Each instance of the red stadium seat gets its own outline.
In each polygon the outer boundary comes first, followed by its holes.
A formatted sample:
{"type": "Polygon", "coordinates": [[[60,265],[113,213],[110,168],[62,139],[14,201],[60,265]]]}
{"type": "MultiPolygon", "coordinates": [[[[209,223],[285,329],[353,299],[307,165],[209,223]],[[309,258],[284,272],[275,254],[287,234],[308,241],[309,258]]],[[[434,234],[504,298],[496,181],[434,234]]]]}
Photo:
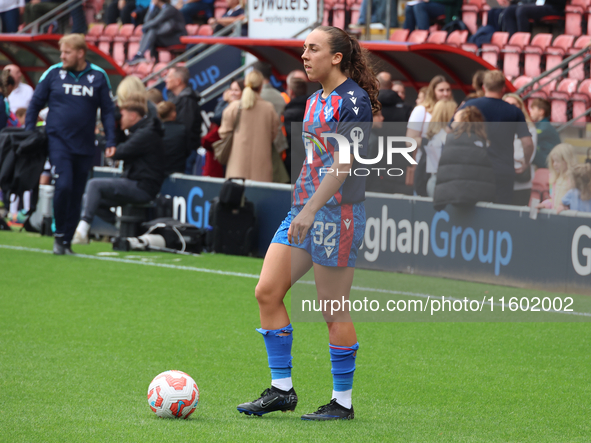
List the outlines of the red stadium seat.
{"type": "Polygon", "coordinates": [[[551,121],[555,122],[564,123],[568,121],[568,104],[572,94],[577,91],[578,81],[575,79],[567,78],[560,81],[556,90],[550,93],[551,105],[551,121]]]}
{"type": "Polygon", "coordinates": [[[95,24],[89,28],[88,32],[85,37],[87,43],[94,44],[96,44],[98,40],[98,37],[103,33],[105,25],[103,24],[95,24]]]}
{"type": "Polygon", "coordinates": [[[165,48],[160,48],[157,50],[158,56],[158,62],[161,63],[169,63],[173,58],[172,53],[165,48]]]}
{"type": "MultiPolygon", "coordinates": [[[[582,115],[585,111],[591,107],[591,79],[585,79],[579,86],[577,92],[571,95],[572,109],[572,114],[573,118],[575,118],[582,115]]],[[[587,117],[582,117],[575,122],[575,126],[581,126],[585,124],[589,119],[588,115],[587,117]]]]}
{"type": "Polygon", "coordinates": [[[582,33],[582,29],[583,17],[587,8],[588,4],[588,0],[571,0],[570,4],[566,6],[565,11],[565,33],[574,36],[580,36],[582,33]]]}
{"type": "Polygon", "coordinates": [[[143,33],[142,28],[143,30],[143,25],[138,25],[134,30],[133,35],[128,38],[128,41],[135,41],[139,42],[140,41],[142,36],[143,36],[143,33]]]}
{"type": "Polygon", "coordinates": [[[521,73],[521,66],[520,68],[522,53],[525,47],[529,44],[531,37],[531,33],[517,32],[512,35],[507,45],[506,44],[502,50],[504,55],[503,66],[503,71],[506,77],[510,79],[518,77],[521,73]]]}
{"type": "MultiPolygon", "coordinates": [[[[214,18],[218,18],[222,17],[225,13],[227,11],[228,7],[227,3],[224,1],[216,1],[214,5],[214,18]]],[[[190,34],[193,35],[195,34],[190,34]]]]}
{"type": "Polygon", "coordinates": [[[198,24],[187,24],[186,27],[187,35],[191,36],[198,35],[198,33],[200,25],[198,24]]]}
{"type": "Polygon", "coordinates": [[[209,25],[203,25],[199,28],[197,36],[198,35],[201,36],[209,36],[213,35],[213,28],[209,25]]]}
{"type": "MultiPolygon", "coordinates": [[[[517,78],[513,81],[513,84],[516,89],[517,90],[530,83],[531,83],[532,79],[533,78],[524,75],[517,78]]],[[[526,92],[528,91],[523,91],[526,92]]]]}
{"type": "Polygon", "coordinates": [[[567,52],[573,45],[575,37],[571,35],[559,35],[554,41],[552,45],[546,49],[545,53],[546,57],[546,70],[549,70],[560,64],[563,60],[567,52]]]}
{"type": "Polygon", "coordinates": [[[353,24],[357,24],[359,21],[359,19],[361,7],[359,4],[352,4],[350,8],[350,23],[353,24]]]}
{"type": "Polygon", "coordinates": [[[547,48],[551,45],[553,34],[545,33],[541,33],[534,36],[530,44],[524,48],[524,74],[528,76],[535,77],[539,76],[541,72],[542,55],[545,54],[547,48]]]}
{"type": "Polygon", "coordinates": [[[126,58],[126,47],[128,39],[133,35],[134,29],[134,24],[125,24],[119,28],[118,34],[114,36],[113,41],[112,51],[111,55],[118,64],[121,65],[125,62],[126,58]]]}
{"type": "Polygon", "coordinates": [[[410,34],[407,40],[408,43],[423,43],[426,41],[429,34],[429,31],[425,30],[415,30],[410,33],[410,34]]]}
{"type": "Polygon", "coordinates": [[[397,29],[391,34],[389,39],[390,41],[401,42],[406,42],[410,33],[410,31],[406,29],[397,29]]]}
{"type": "Polygon", "coordinates": [[[446,40],[447,36],[447,32],[445,31],[436,31],[431,33],[428,37],[426,42],[428,43],[439,44],[444,44],[446,40]]]}
{"type": "Polygon", "coordinates": [[[476,44],[470,43],[465,43],[461,45],[461,49],[467,52],[470,52],[476,54],[478,53],[478,47],[476,44]]]}
{"type": "Polygon", "coordinates": [[[346,11],[344,3],[337,3],[332,7],[333,17],[333,26],[341,29],[345,29],[346,21],[346,11]]]}
{"type": "Polygon", "coordinates": [[[141,78],[143,78],[150,74],[152,72],[154,64],[151,60],[150,62],[143,63],[139,63],[136,67],[134,74],[141,78]]]}
{"type": "Polygon", "coordinates": [[[114,36],[113,41],[125,41],[125,42],[133,35],[134,31],[134,25],[132,24],[123,24],[119,29],[117,35],[114,36]]]}
{"type": "Polygon", "coordinates": [[[482,0],[469,0],[462,5],[462,20],[472,34],[476,33],[478,26],[478,20],[481,13],[483,9],[483,4],[482,0]]]}
{"type": "MultiPolygon", "coordinates": [[[[568,77],[576,79],[581,81],[585,79],[586,65],[588,65],[588,61],[583,63],[584,60],[583,57],[578,57],[569,62],[569,68],[571,68],[568,73],[568,77]]],[[[578,37],[572,49],[571,47],[568,51],[569,56],[578,52],[582,49],[588,46],[591,42],[591,36],[583,35],[583,36],[578,37]]]]}
{"type": "Polygon", "coordinates": [[[509,34],[506,32],[495,32],[491,38],[491,42],[487,44],[483,44],[481,50],[481,57],[490,64],[494,66],[498,66],[499,56],[503,47],[506,45],[509,39],[509,34]]]}
{"type": "Polygon", "coordinates": [[[107,54],[111,54],[111,45],[115,36],[117,35],[119,28],[119,24],[110,24],[105,27],[103,32],[98,38],[98,48],[102,51],[107,54]]]}
{"type": "Polygon", "coordinates": [[[459,47],[466,43],[467,41],[468,36],[469,32],[468,30],[456,30],[452,32],[451,32],[447,38],[446,43],[448,45],[452,46],[459,47]]]}

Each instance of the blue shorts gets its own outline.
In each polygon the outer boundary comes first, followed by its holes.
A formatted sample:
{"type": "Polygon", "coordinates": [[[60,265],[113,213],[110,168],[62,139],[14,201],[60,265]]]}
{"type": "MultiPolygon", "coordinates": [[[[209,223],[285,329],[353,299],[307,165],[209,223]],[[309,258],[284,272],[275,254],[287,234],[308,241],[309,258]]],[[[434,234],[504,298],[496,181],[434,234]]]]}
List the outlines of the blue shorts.
{"type": "Polygon", "coordinates": [[[282,244],[306,250],[311,255],[313,263],[333,267],[354,267],[359,249],[362,244],[365,231],[366,219],[364,203],[347,204],[339,206],[325,206],[317,212],[314,223],[301,244],[289,244],[287,234],[293,218],[300,212],[303,206],[293,206],[276,232],[271,242],[282,244]]]}

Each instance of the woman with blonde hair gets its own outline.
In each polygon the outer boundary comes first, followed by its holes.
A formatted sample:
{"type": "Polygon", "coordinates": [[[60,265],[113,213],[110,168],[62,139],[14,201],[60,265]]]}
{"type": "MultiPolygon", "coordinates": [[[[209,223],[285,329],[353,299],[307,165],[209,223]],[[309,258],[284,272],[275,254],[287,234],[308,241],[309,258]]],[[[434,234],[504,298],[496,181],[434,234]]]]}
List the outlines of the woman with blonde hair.
{"type": "Polygon", "coordinates": [[[234,132],[231,150],[226,169],[226,178],[238,177],[265,182],[272,182],[273,177],[272,154],[272,143],[277,134],[279,126],[279,119],[272,104],[260,98],[260,94],[263,84],[263,76],[259,71],[253,70],[245,77],[245,86],[240,99],[229,104],[223,112],[219,134],[222,139],[234,132]]]}
{"type": "MultiPolygon", "coordinates": [[[[530,168],[521,173],[515,174],[514,183],[514,188],[512,204],[514,205],[525,206],[529,205],[531,194],[532,184],[534,172],[533,160],[535,156],[536,150],[534,149],[529,160],[530,168]]],[[[519,95],[512,93],[508,93],[503,96],[504,101],[517,107],[523,112],[531,135],[534,146],[537,146],[537,130],[535,125],[532,121],[525,105],[523,101],[519,95]]],[[[516,135],[514,142],[514,165],[515,169],[522,167],[525,161],[523,147],[521,140],[516,135]]]]}
{"type": "Polygon", "coordinates": [[[158,111],[155,104],[152,101],[148,100],[148,93],[146,88],[140,78],[134,75],[128,75],[119,84],[116,91],[117,106],[115,108],[115,119],[117,126],[117,143],[124,141],[126,137],[120,127],[121,112],[120,111],[122,104],[126,102],[131,97],[137,96],[138,94],[145,97],[147,102],[147,118],[158,118],[158,111]]]}
{"type": "MultiPolygon", "coordinates": [[[[422,143],[422,139],[426,137],[426,133],[431,119],[434,106],[440,100],[447,100],[452,98],[451,88],[450,84],[443,75],[437,75],[431,81],[425,92],[425,96],[422,103],[414,108],[409,119],[406,136],[413,138],[417,141],[418,149],[415,151],[416,161],[420,161],[421,154],[419,150],[422,143]]],[[[407,167],[406,184],[410,186],[414,185],[414,173],[416,166],[412,165],[407,167]]]]}
{"type": "Polygon", "coordinates": [[[573,169],[577,164],[574,148],[571,144],[565,143],[560,143],[553,148],[547,158],[549,173],[550,198],[543,201],[538,207],[548,209],[557,208],[561,203],[563,198],[569,190],[573,188],[575,185],[572,179],[571,173],[573,169]]]}
{"type": "MultiPolygon", "coordinates": [[[[433,108],[432,118],[427,131],[427,142],[424,147],[426,180],[425,181],[425,195],[433,198],[438,166],[442,151],[447,135],[450,131],[448,125],[454,115],[458,105],[454,100],[439,100],[433,108]]],[[[417,170],[420,169],[421,165],[417,165],[417,170]]]]}

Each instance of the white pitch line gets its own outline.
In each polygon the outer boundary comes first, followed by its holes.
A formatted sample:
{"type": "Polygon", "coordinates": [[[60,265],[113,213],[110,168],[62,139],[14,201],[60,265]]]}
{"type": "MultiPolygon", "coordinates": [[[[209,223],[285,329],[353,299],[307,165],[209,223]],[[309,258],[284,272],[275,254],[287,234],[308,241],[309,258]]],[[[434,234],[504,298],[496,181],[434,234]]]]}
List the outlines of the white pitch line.
{"type": "MultiPolygon", "coordinates": [[[[260,275],[256,274],[251,274],[201,268],[139,261],[113,257],[105,257],[81,254],[76,254],[76,257],[104,261],[124,263],[148,266],[205,273],[220,275],[231,276],[255,279],[259,279],[260,275]]],[[[445,298],[452,301],[464,301],[450,296],[439,296],[421,293],[417,293],[355,286],[352,286],[352,290],[364,292],[385,293],[385,294],[409,296],[421,298],[427,298],[432,297],[437,299],[441,299],[445,298]]],[[[0,245],[0,249],[6,249],[48,254],[52,254],[52,250],[6,245],[0,245]]],[[[571,311],[561,311],[549,310],[544,312],[580,316],[591,317],[591,313],[571,311]]],[[[315,285],[315,281],[310,281],[300,280],[299,284],[315,285]]],[[[495,306],[504,306],[500,303],[491,303],[495,306]]],[[[505,307],[509,307],[509,304],[504,304],[505,307]]],[[[492,304],[487,301],[486,304],[492,304]]]]}

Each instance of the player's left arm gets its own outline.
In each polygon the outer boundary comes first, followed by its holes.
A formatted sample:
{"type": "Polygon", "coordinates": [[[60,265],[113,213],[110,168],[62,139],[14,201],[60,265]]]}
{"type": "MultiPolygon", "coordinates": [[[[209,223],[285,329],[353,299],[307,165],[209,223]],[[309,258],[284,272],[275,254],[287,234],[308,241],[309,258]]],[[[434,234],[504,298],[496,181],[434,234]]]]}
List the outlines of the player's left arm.
{"type": "Polygon", "coordinates": [[[105,138],[106,148],[110,151],[116,147],[115,138],[115,128],[114,105],[109,82],[106,77],[104,83],[101,87],[100,94],[100,100],[101,118],[105,133],[105,138]]]}
{"type": "Polygon", "coordinates": [[[345,102],[341,110],[337,132],[348,139],[351,147],[350,152],[346,155],[335,149],[334,160],[324,178],[317,189],[300,212],[293,220],[288,231],[288,241],[302,243],[314,221],[316,213],[340,190],[349,175],[354,162],[353,141],[350,134],[354,128],[362,128],[363,134],[360,141],[362,146],[359,150],[359,155],[366,155],[367,148],[371,126],[371,106],[368,98],[365,111],[361,113],[361,106],[352,106],[345,102]],[[358,109],[357,113],[352,109],[354,107],[358,109]]]}

